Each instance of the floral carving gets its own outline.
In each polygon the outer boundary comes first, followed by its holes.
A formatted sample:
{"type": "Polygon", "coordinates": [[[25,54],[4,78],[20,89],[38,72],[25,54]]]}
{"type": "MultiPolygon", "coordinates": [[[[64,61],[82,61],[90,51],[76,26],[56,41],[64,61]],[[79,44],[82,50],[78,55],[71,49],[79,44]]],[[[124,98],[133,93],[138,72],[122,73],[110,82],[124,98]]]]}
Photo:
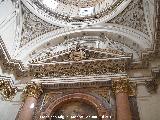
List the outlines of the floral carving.
{"type": "Polygon", "coordinates": [[[41,85],[37,85],[36,83],[31,83],[33,84],[28,84],[24,90],[23,94],[24,96],[23,95],[24,98],[29,97],[34,97],[34,98],[38,99],[38,98],[43,92],[42,87],[41,89],[41,85]]]}
{"type": "Polygon", "coordinates": [[[127,26],[140,31],[148,35],[148,31],[145,18],[144,13],[143,7],[143,3],[142,0],[132,0],[132,1],[126,9],[112,20],[111,19],[110,23],[113,23],[122,25],[127,26]]]}
{"type": "Polygon", "coordinates": [[[23,19],[22,31],[21,35],[22,34],[20,46],[21,47],[33,39],[48,32],[61,28],[61,27],[53,25],[44,21],[36,16],[37,15],[32,14],[22,3],[23,19]]]}

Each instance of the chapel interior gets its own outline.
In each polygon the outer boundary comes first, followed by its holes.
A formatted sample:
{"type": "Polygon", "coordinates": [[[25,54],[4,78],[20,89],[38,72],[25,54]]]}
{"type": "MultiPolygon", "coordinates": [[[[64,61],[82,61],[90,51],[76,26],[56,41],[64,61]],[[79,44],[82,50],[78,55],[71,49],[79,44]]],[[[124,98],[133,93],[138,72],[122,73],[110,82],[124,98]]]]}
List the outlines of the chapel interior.
{"type": "Polygon", "coordinates": [[[160,120],[160,0],[0,0],[0,120],[160,120]]]}

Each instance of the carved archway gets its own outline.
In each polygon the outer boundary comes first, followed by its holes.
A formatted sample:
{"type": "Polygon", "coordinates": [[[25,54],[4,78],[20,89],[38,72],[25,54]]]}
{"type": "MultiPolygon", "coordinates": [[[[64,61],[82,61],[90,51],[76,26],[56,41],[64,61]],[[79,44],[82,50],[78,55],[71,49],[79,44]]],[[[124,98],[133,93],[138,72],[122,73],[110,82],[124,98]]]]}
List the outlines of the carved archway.
{"type": "Polygon", "coordinates": [[[42,116],[52,116],[55,111],[56,113],[56,111],[58,108],[66,103],[74,101],[83,101],[85,103],[90,105],[94,107],[97,112],[99,117],[103,119],[101,120],[108,120],[108,118],[106,118],[110,116],[109,111],[106,107],[104,107],[103,103],[104,102],[91,95],[83,93],[71,93],[73,94],[69,94],[61,97],[54,101],[55,102],[50,103],[50,104],[46,109],[41,115],[42,116]]]}

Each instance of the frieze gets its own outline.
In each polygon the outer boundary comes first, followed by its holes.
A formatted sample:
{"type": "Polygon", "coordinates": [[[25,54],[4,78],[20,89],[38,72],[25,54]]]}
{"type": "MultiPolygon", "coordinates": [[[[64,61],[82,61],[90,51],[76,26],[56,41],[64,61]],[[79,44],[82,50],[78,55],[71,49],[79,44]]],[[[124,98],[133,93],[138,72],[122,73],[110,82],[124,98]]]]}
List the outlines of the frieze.
{"type": "Polygon", "coordinates": [[[54,63],[34,64],[30,64],[29,67],[30,73],[33,77],[37,77],[37,78],[49,76],[52,77],[69,76],[86,75],[90,75],[101,74],[101,75],[109,73],[123,73],[129,68],[127,68],[129,65],[129,60],[125,58],[113,58],[109,59],[105,59],[89,60],[84,60],[76,62],[77,61],[71,62],[58,62],[54,63]]]}
{"type": "Polygon", "coordinates": [[[9,72],[13,73],[16,77],[20,77],[24,76],[23,77],[28,75],[27,69],[23,66],[22,62],[18,60],[12,59],[11,58],[8,52],[2,39],[1,38],[0,36],[0,61],[2,66],[1,67],[8,72],[9,72]]]}

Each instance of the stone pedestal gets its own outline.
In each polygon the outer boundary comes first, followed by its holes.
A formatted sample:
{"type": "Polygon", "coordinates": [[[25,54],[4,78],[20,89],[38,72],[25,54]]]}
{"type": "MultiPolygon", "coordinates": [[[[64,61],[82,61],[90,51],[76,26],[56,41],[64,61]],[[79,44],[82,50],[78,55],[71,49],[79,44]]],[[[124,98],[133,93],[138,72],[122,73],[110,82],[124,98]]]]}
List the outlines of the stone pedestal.
{"type": "Polygon", "coordinates": [[[37,104],[37,101],[39,97],[42,93],[42,90],[40,86],[35,84],[34,82],[33,84],[27,85],[23,94],[24,96],[24,103],[22,109],[21,109],[19,114],[18,116],[18,120],[32,120],[34,114],[35,108],[37,104]]]}

